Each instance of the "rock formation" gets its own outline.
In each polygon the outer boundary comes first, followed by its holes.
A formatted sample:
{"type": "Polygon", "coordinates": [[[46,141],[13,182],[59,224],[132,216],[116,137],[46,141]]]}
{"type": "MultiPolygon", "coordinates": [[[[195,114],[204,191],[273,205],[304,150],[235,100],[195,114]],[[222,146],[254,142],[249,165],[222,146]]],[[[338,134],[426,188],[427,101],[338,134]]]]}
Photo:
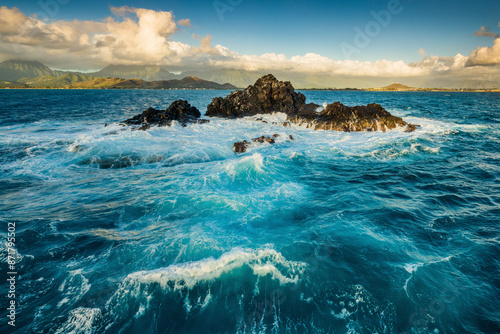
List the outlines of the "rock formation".
{"type": "Polygon", "coordinates": [[[355,131],[384,131],[398,127],[404,128],[408,132],[415,130],[418,126],[405,122],[400,118],[392,115],[378,104],[371,104],[364,106],[347,107],[338,102],[327,105],[321,112],[317,112],[319,105],[305,103],[305,96],[299,92],[296,92],[290,82],[278,81],[273,75],[269,74],[257,80],[255,84],[241,91],[233,92],[225,98],[218,97],[213,99],[211,104],[207,108],[206,116],[229,118],[234,118],[279,112],[285,113],[287,117],[286,121],[281,125],[288,126],[292,123],[312,127],[316,130],[355,131]]]}
{"type": "Polygon", "coordinates": [[[315,110],[318,106],[314,104],[308,105],[305,104],[306,97],[301,93],[296,93],[290,82],[282,82],[277,80],[273,75],[269,74],[258,79],[254,85],[248,87],[242,91],[234,91],[225,98],[218,97],[213,99],[211,104],[207,108],[206,116],[214,117],[233,118],[237,118],[259,114],[268,114],[276,112],[282,112],[288,115],[295,115],[301,112],[307,112],[315,110]]]}
{"type": "Polygon", "coordinates": [[[394,129],[399,126],[409,132],[415,130],[416,126],[409,124],[398,117],[392,115],[388,112],[380,105],[375,103],[362,106],[349,107],[344,105],[339,102],[335,102],[326,106],[325,109],[318,113],[314,112],[288,117],[287,121],[300,125],[303,124],[316,130],[329,130],[350,132],[355,131],[381,131],[385,132],[388,129],[394,129]]]}
{"type": "Polygon", "coordinates": [[[145,130],[152,126],[170,126],[173,121],[178,121],[184,126],[188,123],[195,123],[193,122],[205,123],[209,120],[198,120],[201,115],[200,111],[196,107],[192,107],[186,100],[176,100],[165,110],[158,110],[153,108],[149,108],[142,113],[133,117],[123,122],[126,124],[131,125],[140,125],[139,130],[145,130]]]}

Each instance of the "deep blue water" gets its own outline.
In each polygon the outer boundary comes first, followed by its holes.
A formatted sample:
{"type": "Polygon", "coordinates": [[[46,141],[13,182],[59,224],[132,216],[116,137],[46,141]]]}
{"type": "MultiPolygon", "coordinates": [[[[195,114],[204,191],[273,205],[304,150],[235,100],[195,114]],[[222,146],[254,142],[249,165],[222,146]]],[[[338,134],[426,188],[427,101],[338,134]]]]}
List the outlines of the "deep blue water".
{"type": "MultiPolygon", "coordinates": [[[[5,242],[9,223],[15,223],[18,263],[16,328],[6,324],[7,285],[2,277],[0,333],[500,333],[500,93],[305,92],[309,102],[321,104],[340,101],[348,105],[378,102],[392,113],[422,127],[417,132],[349,133],[284,127],[249,120],[213,120],[209,123],[134,131],[115,124],[150,107],[165,108],[177,98],[187,99],[204,113],[213,96],[225,96],[228,91],[184,91],[0,90],[0,202],[1,236],[5,242]],[[232,149],[233,142],[278,133],[277,143],[253,146],[245,153],[237,156],[232,149]]],[[[7,245],[1,245],[2,274],[7,272],[7,245]]],[[[282,114],[268,117],[269,121],[283,118],[282,114]]]]}

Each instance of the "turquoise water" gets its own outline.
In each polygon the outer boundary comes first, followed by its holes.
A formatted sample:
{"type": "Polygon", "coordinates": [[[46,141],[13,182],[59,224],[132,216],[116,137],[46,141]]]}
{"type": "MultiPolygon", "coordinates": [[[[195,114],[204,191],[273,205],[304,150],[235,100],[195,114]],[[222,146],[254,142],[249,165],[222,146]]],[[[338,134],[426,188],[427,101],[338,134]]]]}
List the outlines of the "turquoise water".
{"type": "MultiPolygon", "coordinates": [[[[116,124],[150,107],[165,108],[176,99],[186,99],[203,113],[213,97],[227,95],[229,91],[154,91],[0,90],[0,211],[2,240],[6,240],[8,223],[15,222],[18,263],[16,328],[7,325],[6,311],[2,311],[1,333],[500,333],[500,93],[304,92],[308,101],[320,104],[340,101],[348,106],[376,102],[408,122],[422,125],[417,132],[347,133],[271,125],[271,121],[282,120],[285,115],[266,116],[267,124],[246,119],[234,120],[212,119],[211,123],[133,131],[116,124]],[[279,133],[276,144],[253,145],[245,154],[236,155],[231,148],[235,141],[279,133]]],[[[7,245],[1,245],[2,268],[7,268],[7,245]]],[[[2,297],[7,294],[8,285],[2,280],[2,297]]]]}

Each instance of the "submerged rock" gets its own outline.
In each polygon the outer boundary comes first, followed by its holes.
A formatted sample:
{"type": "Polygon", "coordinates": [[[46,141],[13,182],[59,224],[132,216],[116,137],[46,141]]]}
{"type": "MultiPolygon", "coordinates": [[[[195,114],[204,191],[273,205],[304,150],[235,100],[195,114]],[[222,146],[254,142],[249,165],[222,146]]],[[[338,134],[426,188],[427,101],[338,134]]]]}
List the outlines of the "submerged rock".
{"type": "MultiPolygon", "coordinates": [[[[235,118],[280,112],[285,113],[287,117],[286,121],[281,125],[288,126],[292,123],[312,127],[316,130],[355,131],[384,131],[398,127],[402,127],[408,132],[416,130],[417,125],[410,124],[391,114],[378,104],[371,104],[364,106],[349,107],[338,102],[327,105],[325,109],[318,113],[319,104],[306,104],[305,96],[301,92],[296,92],[290,82],[278,81],[273,75],[269,74],[258,79],[255,84],[248,87],[242,91],[233,92],[225,98],[218,97],[213,99],[211,104],[207,108],[206,116],[214,117],[235,118]]],[[[263,121],[261,117],[256,120],[263,121]]]]}
{"type": "Polygon", "coordinates": [[[200,111],[195,107],[191,106],[186,100],[176,100],[165,110],[158,110],[150,107],[141,114],[137,115],[123,122],[126,124],[131,125],[141,125],[137,130],[145,130],[152,126],[170,126],[173,121],[178,121],[184,126],[188,123],[192,123],[196,122],[203,123],[198,120],[201,115],[200,111]]]}
{"type": "Polygon", "coordinates": [[[273,139],[270,137],[260,136],[262,137],[254,138],[252,140],[253,142],[257,142],[262,143],[267,142],[272,144],[275,143],[274,139],[273,139]]]}
{"type": "MultiPolygon", "coordinates": [[[[271,136],[264,136],[264,135],[260,137],[254,138],[251,140],[255,143],[266,143],[273,144],[277,142],[274,140],[280,136],[278,134],[274,134],[271,136]]],[[[234,151],[237,153],[244,153],[250,145],[252,143],[245,140],[241,141],[243,142],[235,142],[233,145],[234,151]]],[[[292,136],[290,134],[289,139],[294,140],[292,136]]]]}

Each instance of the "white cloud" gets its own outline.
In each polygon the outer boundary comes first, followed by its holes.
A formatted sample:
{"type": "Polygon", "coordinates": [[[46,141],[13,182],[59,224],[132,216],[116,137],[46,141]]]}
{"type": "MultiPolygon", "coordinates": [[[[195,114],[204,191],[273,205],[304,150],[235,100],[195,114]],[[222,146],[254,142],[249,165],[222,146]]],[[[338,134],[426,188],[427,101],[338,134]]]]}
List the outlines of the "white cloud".
{"type": "MultiPolygon", "coordinates": [[[[36,55],[40,56],[40,60],[47,59],[54,55],[63,54],[67,62],[83,62],[87,64],[95,64],[116,63],[120,64],[157,63],[169,64],[171,59],[179,61],[178,52],[185,54],[188,48],[169,39],[178,29],[172,12],[156,11],[145,9],[127,7],[111,8],[114,17],[108,17],[104,22],[86,21],[59,21],[47,23],[34,17],[28,17],[16,8],[10,9],[4,6],[0,8],[0,43],[15,46],[18,53],[36,55]]],[[[190,20],[181,20],[184,25],[188,24],[190,20]]]]}
{"type": "Polygon", "coordinates": [[[467,65],[471,66],[478,65],[493,65],[500,64],[500,37],[494,40],[494,45],[491,47],[481,47],[471,52],[467,65]]]}
{"type": "MultiPolygon", "coordinates": [[[[379,60],[374,62],[353,60],[346,60],[336,61],[320,55],[312,53],[308,53],[302,56],[296,56],[288,58],[283,54],[268,53],[259,56],[255,55],[242,55],[232,52],[233,53],[225,52],[226,57],[218,59],[212,59],[210,63],[212,66],[221,68],[244,69],[250,71],[288,71],[300,73],[322,75],[372,76],[384,76],[388,77],[403,76],[416,76],[426,74],[428,70],[405,64],[402,60],[398,61],[379,60]]],[[[216,49],[222,49],[219,45],[216,49]]]]}
{"type": "Polygon", "coordinates": [[[423,56],[425,56],[427,54],[425,50],[422,48],[421,47],[418,51],[418,53],[422,55],[423,56]]]}

